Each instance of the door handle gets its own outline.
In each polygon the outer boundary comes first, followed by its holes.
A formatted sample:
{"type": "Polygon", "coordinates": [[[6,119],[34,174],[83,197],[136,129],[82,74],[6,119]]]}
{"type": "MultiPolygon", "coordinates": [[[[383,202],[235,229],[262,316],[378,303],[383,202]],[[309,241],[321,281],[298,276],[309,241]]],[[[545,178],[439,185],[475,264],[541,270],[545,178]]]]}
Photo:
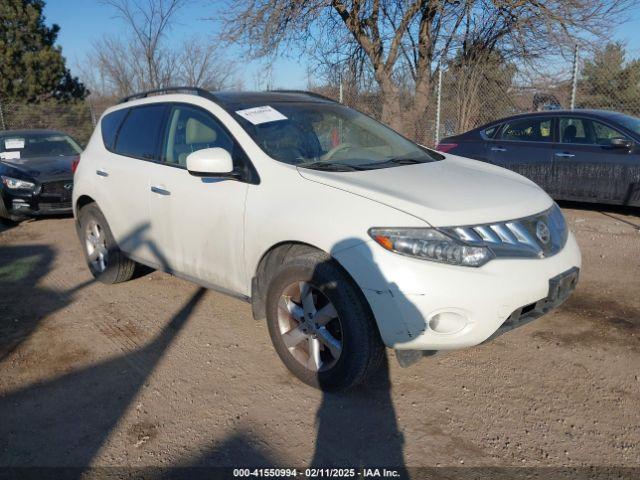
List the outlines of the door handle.
{"type": "Polygon", "coordinates": [[[171,192],[159,186],[151,186],[150,188],[152,192],[161,195],[168,196],[172,193],[171,192]]]}
{"type": "Polygon", "coordinates": [[[107,171],[100,169],[96,170],[96,172],[97,176],[108,177],[109,175],[109,173],[107,171]]]}
{"type": "Polygon", "coordinates": [[[557,152],[554,154],[556,157],[563,158],[570,158],[575,157],[575,154],[568,153],[564,152],[557,152]]]}
{"type": "Polygon", "coordinates": [[[507,151],[507,149],[503,147],[493,147],[492,146],[491,151],[499,152],[503,152],[507,151]]]}

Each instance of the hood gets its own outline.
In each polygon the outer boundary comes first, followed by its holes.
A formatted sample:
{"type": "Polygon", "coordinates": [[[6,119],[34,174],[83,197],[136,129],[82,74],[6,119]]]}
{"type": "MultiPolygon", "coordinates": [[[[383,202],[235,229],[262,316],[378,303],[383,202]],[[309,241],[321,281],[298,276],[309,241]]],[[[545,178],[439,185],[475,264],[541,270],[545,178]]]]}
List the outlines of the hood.
{"type": "Polygon", "coordinates": [[[478,224],[515,219],[541,212],[552,205],[552,200],[543,190],[529,180],[511,171],[481,162],[446,154],[446,159],[429,163],[403,166],[357,172],[327,172],[301,168],[297,169],[303,178],[364,197],[397,209],[419,218],[433,226],[457,226],[478,224]]]}
{"type": "Polygon", "coordinates": [[[63,180],[73,178],[71,167],[74,156],[55,156],[51,157],[44,157],[21,159],[8,159],[2,160],[3,163],[15,170],[17,170],[39,182],[55,180],[63,180]]]}

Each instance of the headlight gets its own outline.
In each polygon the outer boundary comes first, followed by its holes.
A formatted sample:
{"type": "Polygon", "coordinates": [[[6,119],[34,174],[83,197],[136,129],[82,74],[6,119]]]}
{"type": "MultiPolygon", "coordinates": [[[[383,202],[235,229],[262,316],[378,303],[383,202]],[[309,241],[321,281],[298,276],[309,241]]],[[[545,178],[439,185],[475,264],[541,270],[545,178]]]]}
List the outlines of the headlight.
{"type": "Polygon", "coordinates": [[[551,208],[537,214],[513,220],[484,224],[449,227],[427,228],[371,228],[367,233],[379,244],[387,250],[409,256],[448,264],[479,267],[495,258],[509,258],[513,259],[534,258],[539,259],[551,257],[564,249],[568,236],[567,225],[558,206],[554,204],[551,208]]]}
{"type": "Polygon", "coordinates": [[[13,178],[11,177],[1,176],[2,182],[7,188],[12,189],[34,189],[35,185],[34,183],[18,179],[13,178]]]}
{"type": "Polygon", "coordinates": [[[478,267],[483,265],[493,258],[493,254],[487,247],[467,245],[433,228],[371,228],[368,233],[380,245],[387,250],[413,257],[447,264],[478,267]]]}

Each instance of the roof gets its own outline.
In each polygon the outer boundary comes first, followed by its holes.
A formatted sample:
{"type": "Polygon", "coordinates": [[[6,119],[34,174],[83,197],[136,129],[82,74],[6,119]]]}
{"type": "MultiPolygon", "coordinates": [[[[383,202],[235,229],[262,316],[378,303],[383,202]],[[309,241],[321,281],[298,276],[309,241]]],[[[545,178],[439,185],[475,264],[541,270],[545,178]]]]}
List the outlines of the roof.
{"type": "Polygon", "coordinates": [[[582,114],[598,117],[612,117],[622,114],[619,112],[606,110],[592,109],[576,109],[572,110],[564,109],[560,110],[546,110],[530,112],[526,112],[502,118],[489,123],[488,125],[502,122],[506,120],[525,117],[538,116],[569,115],[582,114]]]}
{"type": "Polygon", "coordinates": [[[183,93],[199,96],[223,104],[261,103],[270,102],[334,102],[332,99],[316,93],[296,90],[278,90],[255,92],[237,92],[233,91],[223,92],[213,92],[197,87],[168,87],[136,93],[123,98],[118,103],[123,104],[129,101],[175,93],[183,93]]]}
{"type": "Polygon", "coordinates": [[[310,102],[333,103],[334,101],[329,98],[322,95],[311,92],[288,90],[276,90],[272,91],[252,92],[212,92],[212,96],[216,101],[224,104],[239,103],[255,103],[278,102],[310,102]]]}

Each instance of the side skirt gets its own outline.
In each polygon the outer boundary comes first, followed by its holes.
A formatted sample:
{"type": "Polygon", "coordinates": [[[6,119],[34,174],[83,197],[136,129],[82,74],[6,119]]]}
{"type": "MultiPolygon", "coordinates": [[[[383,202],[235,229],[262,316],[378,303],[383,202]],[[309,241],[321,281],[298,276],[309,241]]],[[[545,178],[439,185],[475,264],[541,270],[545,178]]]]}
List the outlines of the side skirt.
{"type": "Polygon", "coordinates": [[[130,259],[138,263],[162,272],[168,273],[179,278],[186,280],[206,288],[238,299],[251,304],[251,297],[238,293],[228,289],[202,280],[166,267],[160,264],[156,264],[155,262],[143,261],[134,255],[124,252],[130,259]]]}

